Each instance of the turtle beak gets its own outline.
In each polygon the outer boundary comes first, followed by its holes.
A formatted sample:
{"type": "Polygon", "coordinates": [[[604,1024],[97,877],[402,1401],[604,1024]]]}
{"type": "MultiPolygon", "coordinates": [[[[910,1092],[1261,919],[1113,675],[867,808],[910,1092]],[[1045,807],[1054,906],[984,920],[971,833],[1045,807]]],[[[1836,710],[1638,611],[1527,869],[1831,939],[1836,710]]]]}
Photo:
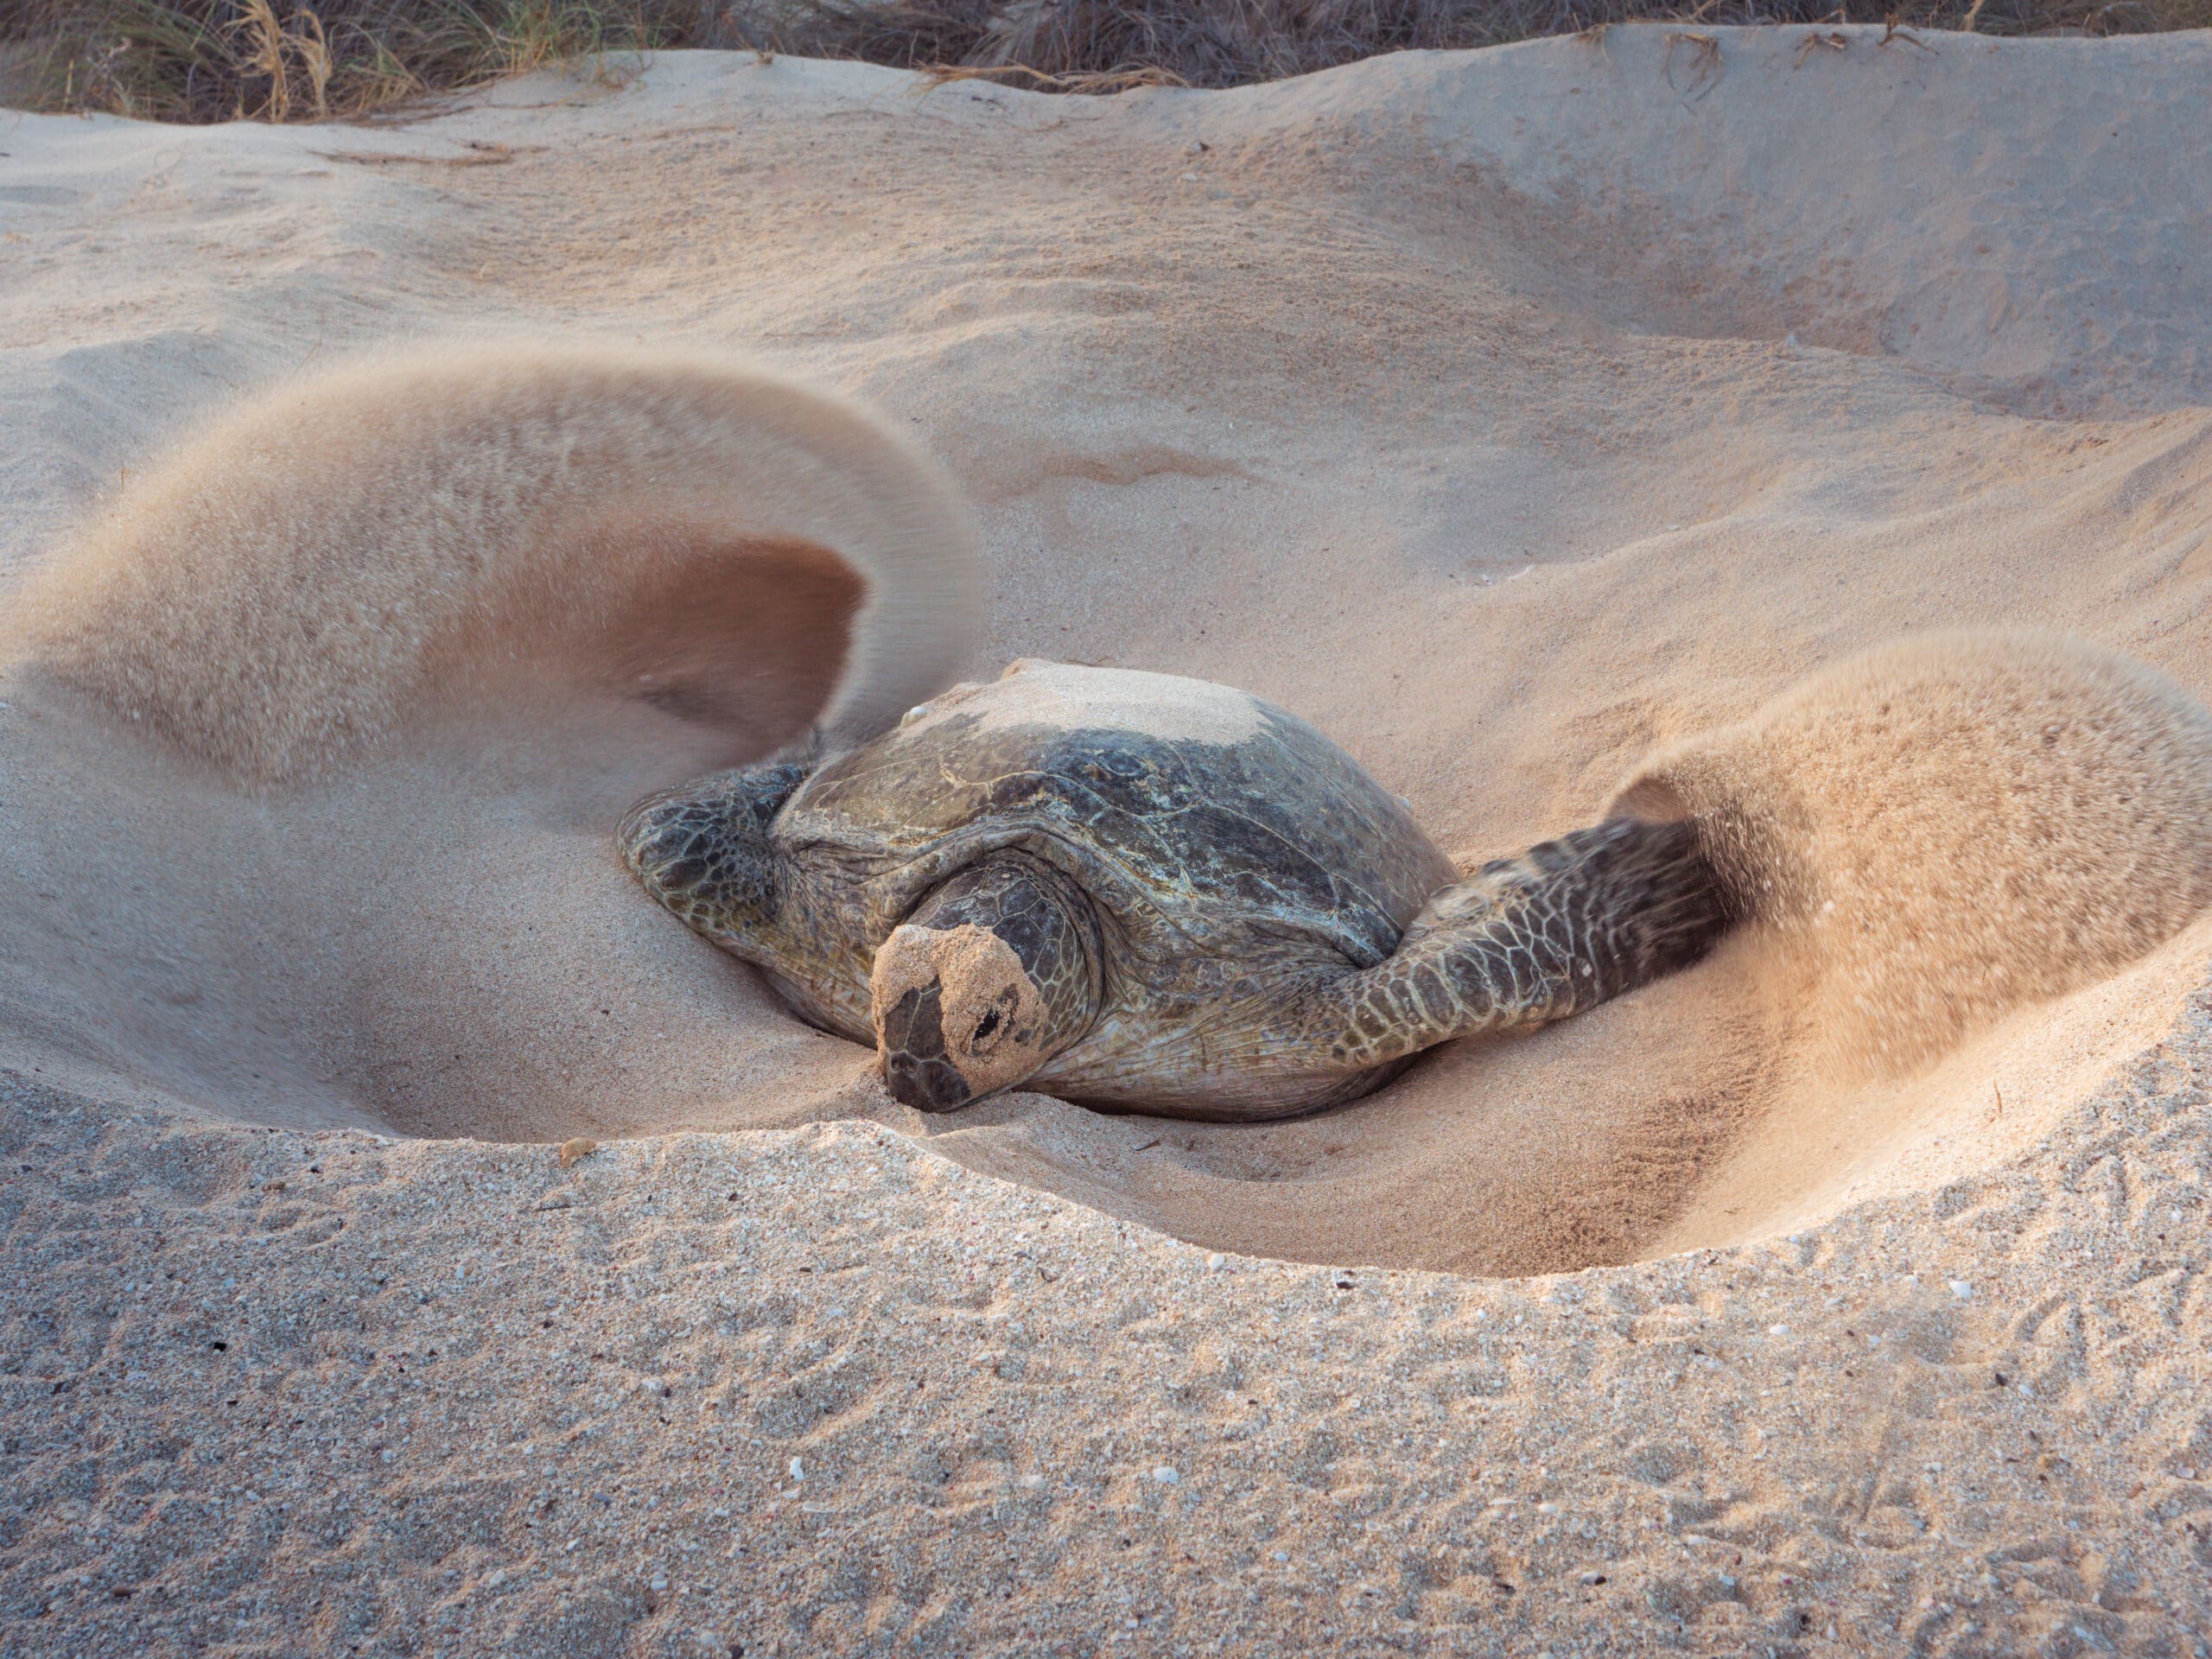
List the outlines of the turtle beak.
{"type": "Polygon", "coordinates": [[[884,1077],[888,1090],[903,1103],[925,1113],[947,1113],[968,1103],[973,1096],[969,1084],[946,1055],[941,1021],[942,981],[933,978],[926,986],[908,989],[884,1015],[879,1035],[884,1077]]]}

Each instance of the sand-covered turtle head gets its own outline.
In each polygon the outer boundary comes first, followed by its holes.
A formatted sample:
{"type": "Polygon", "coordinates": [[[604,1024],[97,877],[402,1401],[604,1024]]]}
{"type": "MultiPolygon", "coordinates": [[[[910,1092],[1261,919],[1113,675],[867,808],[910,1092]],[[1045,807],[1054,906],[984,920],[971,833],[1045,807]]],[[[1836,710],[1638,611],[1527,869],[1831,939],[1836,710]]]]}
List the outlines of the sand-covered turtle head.
{"type": "Polygon", "coordinates": [[[926,1113],[951,1110],[1020,1083],[1088,1031],[1096,1018],[1102,982],[1096,925],[1087,898],[1056,870],[1025,855],[1003,854],[942,886],[877,948],[871,982],[871,1007],[886,1085],[900,1102],[926,1113]]]}
{"type": "Polygon", "coordinates": [[[1035,856],[1003,849],[940,883],[876,946],[863,1007],[814,993],[845,973],[850,949],[836,937],[836,898],[852,887],[852,871],[838,861],[810,862],[777,841],[778,816],[807,775],[805,767],[784,765],[726,772],[648,798],[626,815],[616,835],[621,856],[651,895],[708,938],[767,970],[779,990],[817,1025],[849,1032],[864,1017],[873,1027],[887,1086],[899,1101],[925,1112],[949,1111],[1022,1082],[1090,1030],[1099,1016],[1103,954],[1092,901],[1070,877],[1035,856]]]}

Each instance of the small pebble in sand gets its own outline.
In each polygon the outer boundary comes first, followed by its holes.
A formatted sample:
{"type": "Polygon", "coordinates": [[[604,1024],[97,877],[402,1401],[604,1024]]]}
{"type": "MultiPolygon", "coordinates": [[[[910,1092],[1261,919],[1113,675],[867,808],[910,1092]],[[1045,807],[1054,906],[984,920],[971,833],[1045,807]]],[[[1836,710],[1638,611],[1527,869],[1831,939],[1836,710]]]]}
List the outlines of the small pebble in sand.
{"type": "Polygon", "coordinates": [[[804,1481],[804,1471],[802,1459],[795,1457],[788,1463],[788,1472],[790,1478],[795,1482],[804,1481]]]}
{"type": "Polygon", "coordinates": [[[1973,1293],[1971,1284],[1967,1281],[1958,1280],[1948,1281],[1948,1287],[1954,1296],[1961,1300],[1970,1300],[1973,1293]]]}
{"type": "Polygon", "coordinates": [[[1179,1473],[1175,1468],[1166,1465],[1159,1465],[1151,1470],[1151,1477],[1156,1483],[1163,1484],[1175,1484],[1180,1480],[1179,1473]]]}
{"type": "Polygon", "coordinates": [[[567,1168],[596,1150],[598,1143],[589,1137],[578,1136],[566,1141],[558,1148],[558,1161],[561,1167],[567,1168]]]}

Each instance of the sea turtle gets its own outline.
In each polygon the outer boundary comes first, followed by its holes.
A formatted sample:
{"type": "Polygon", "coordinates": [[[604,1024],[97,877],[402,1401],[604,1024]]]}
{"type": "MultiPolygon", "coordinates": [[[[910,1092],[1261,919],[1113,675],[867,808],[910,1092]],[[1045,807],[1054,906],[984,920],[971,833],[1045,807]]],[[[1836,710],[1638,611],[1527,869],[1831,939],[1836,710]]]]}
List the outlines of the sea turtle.
{"type": "Polygon", "coordinates": [[[1320,732],[1282,710],[1230,687],[1168,675],[1021,660],[995,682],[960,685],[909,713],[895,729],[816,767],[773,764],[720,774],[640,803],[618,832],[623,856],[653,896],[703,936],[761,969],[781,997],[810,1024],[876,1046],[891,1093],[923,1111],[947,1111],[1020,1083],[1088,1105],[1224,1121],[1281,1117],[1357,1097],[1394,1076],[1418,1050],[1459,1036],[1538,1024],[1581,1010],[1698,958],[1727,923],[1726,907],[1692,823],[1615,817],[1461,876],[1396,799],[1320,732]]]}

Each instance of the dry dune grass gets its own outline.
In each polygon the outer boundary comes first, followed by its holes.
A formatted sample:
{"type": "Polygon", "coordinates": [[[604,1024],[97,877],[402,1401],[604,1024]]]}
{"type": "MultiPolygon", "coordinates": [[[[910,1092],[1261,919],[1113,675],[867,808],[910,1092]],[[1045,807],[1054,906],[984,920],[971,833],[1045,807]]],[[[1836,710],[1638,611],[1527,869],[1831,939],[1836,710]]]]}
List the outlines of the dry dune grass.
{"type": "Polygon", "coordinates": [[[1872,23],[2011,34],[2067,31],[2098,34],[2199,27],[2212,23],[2212,5],[2198,0],[733,0],[721,6],[703,44],[740,45],[994,76],[1054,90],[1110,91],[1142,80],[1216,88],[1289,77],[1392,51],[1483,47],[1640,20],[1729,25],[1872,23]]]}
{"type": "Polygon", "coordinates": [[[30,43],[32,101],[51,107],[95,109],[143,118],[201,123],[244,118],[294,121],[362,116],[432,92],[463,87],[560,63],[684,43],[698,10],[692,0],[26,0],[0,17],[0,38],[30,43]]]}
{"type": "Polygon", "coordinates": [[[169,121],[303,120],[363,116],[432,92],[460,88],[561,61],[604,64],[610,55],[671,46],[726,47],[870,61],[1057,91],[1104,92],[1147,83],[1222,87],[1293,76],[1392,51],[1486,46],[1640,20],[1732,25],[1863,23],[2011,35],[2133,33],[2212,26],[2212,0],[24,0],[0,17],[0,46],[28,47],[32,101],[169,121]]]}

